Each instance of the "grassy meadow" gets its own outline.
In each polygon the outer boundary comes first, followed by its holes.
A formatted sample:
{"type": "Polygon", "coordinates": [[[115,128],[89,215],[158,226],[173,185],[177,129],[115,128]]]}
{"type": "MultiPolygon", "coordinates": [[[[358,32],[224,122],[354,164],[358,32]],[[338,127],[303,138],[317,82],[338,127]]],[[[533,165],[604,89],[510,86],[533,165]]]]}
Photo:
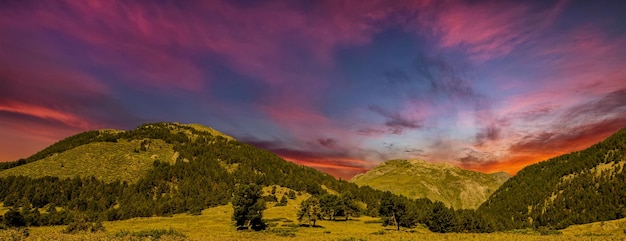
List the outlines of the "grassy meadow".
{"type": "MultiPolygon", "coordinates": [[[[264,213],[264,217],[269,226],[267,230],[258,232],[250,231],[237,231],[231,220],[233,210],[232,206],[228,205],[211,208],[202,211],[201,215],[179,214],[167,217],[136,218],[122,221],[104,222],[106,232],[94,233],[66,234],[62,233],[64,226],[42,227],[32,227],[27,230],[0,230],[0,240],[159,240],[288,240],[292,241],[305,240],[329,240],[348,241],[371,240],[485,240],[493,241],[504,240],[566,240],[570,241],[585,240],[626,240],[626,219],[582,225],[576,225],[562,230],[562,234],[546,235],[541,235],[535,232],[523,230],[512,232],[484,234],[460,234],[456,233],[444,234],[433,233],[423,227],[396,231],[391,227],[383,227],[378,218],[362,216],[346,221],[317,221],[318,227],[300,227],[296,215],[299,203],[309,197],[309,194],[298,195],[295,200],[289,200],[287,206],[275,207],[275,203],[267,203],[268,208],[264,213]]],[[[288,189],[278,188],[275,195],[280,198],[287,193],[288,189]]],[[[265,188],[264,192],[269,192],[270,188],[265,188]]]]}

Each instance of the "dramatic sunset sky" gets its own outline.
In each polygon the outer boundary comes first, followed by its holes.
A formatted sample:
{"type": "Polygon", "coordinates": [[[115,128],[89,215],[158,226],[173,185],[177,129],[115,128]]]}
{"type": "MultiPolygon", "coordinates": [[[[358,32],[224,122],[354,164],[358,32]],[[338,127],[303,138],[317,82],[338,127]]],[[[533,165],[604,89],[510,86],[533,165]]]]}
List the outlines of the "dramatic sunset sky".
{"type": "Polygon", "coordinates": [[[0,161],[11,161],[26,157],[63,138],[86,130],[107,128],[132,129],[145,122],[173,121],[208,125],[243,141],[274,152],[288,160],[316,168],[339,177],[349,178],[389,159],[420,159],[436,162],[448,162],[462,167],[485,172],[505,171],[514,174],[525,166],[556,155],[586,148],[626,125],[626,1],[321,1],[82,1],[20,1],[0,1],[0,161]]]}

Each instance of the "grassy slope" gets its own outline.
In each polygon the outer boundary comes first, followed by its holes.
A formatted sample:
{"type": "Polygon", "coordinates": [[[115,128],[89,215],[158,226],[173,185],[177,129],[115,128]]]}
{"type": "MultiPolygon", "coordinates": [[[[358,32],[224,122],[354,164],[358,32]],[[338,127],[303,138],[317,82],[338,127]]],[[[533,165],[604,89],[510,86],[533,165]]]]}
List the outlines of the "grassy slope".
{"type": "Polygon", "coordinates": [[[195,129],[195,130],[207,132],[215,136],[221,136],[229,140],[234,140],[234,138],[218,131],[214,129],[203,125],[197,124],[180,124],[178,125],[190,127],[195,129]]]}
{"type": "Polygon", "coordinates": [[[603,237],[619,236],[623,237],[626,236],[626,218],[622,219],[600,222],[596,222],[587,224],[577,225],[573,225],[561,230],[564,234],[570,235],[583,236],[605,236],[603,237]]]}
{"type": "Polygon", "coordinates": [[[448,164],[437,164],[424,161],[418,161],[392,160],[384,163],[366,173],[355,176],[351,181],[359,185],[368,185],[374,188],[382,190],[386,190],[409,197],[416,198],[426,197],[434,201],[441,201],[447,205],[459,209],[476,208],[490,196],[507,178],[500,173],[494,174],[487,174],[461,169],[448,164]]]}
{"type": "Polygon", "coordinates": [[[75,176],[86,177],[94,176],[99,179],[109,182],[119,179],[131,182],[135,181],[145,173],[151,167],[154,160],[166,161],[171,163],[175,161],[175,154],[171,146],[162,140],[151,140],[145,151],[134,152],[140,149],[141,140],[135,140],[129,141],[121,138],[118,142],[99,142],[91,143],[74,148],[67,151],[50,156],[40,160],[6,170],[0,171],[0,177],[4,177],[14,175],[21,175],[33,177],[56,176],[63,178],[70,178],[75,176]]]}

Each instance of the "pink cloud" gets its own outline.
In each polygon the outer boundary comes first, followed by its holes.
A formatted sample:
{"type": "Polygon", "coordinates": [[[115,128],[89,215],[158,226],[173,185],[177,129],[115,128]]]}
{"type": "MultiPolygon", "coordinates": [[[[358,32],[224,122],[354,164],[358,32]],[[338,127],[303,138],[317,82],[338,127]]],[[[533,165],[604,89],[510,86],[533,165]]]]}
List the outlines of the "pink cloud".
{"type": "MultiPolygon", "coordinates": [[[[210,81],[213,66],[200,66],[189,59],[197,56],[179,54],[183,52],[197,52],[199,56],[212,54],[223,60],[235,70],[270,84],[275,92],[286,93],[295,82],[316,83],[309,86],[322,90],[327,84],[324,76],[333,66],[334,51],[340,46],[366,44],[396,6],[381,1],[353,4],[330,2],[320,4],[307,13],[287,2],[268,2],[245,8],[223,1],[211,1],[195,4],[189,2],[181,4],[104,1],[96,2],[69,1],[62,3],[49,4],[38,1],[27,9],[8,9],[2,19],[7,25],[27,29],[44,29],[56,31],[80,40],[90,46],[86,54],[93,61],[100,66],[121,71],[133,84],[163,88],[179,88],[196,91],[210,81]],[[307,81],[299,81],[306,75],[307,81]],[[29,15],[27,20],[20,20],[29,15]]],[[[295,94],[290,97],[297,97],[301,95],[295,94]]]]}
{"type": "Polygon", "coordinates": [[[66,137],[86,130],[119,126],[117,119],[130,119],[133,115],[129,113],[111,96],[112,92],[108,85],[84,71],[77,68],[75,64],[63,61],[68,58],[68,54],[41,41],[40,35],[32,34],[22,34],[26,31],[17,31],[16,25],[8,24],[3,14],[0,29],[9,34],[0,38],[0,74],[0,131],[0,137],[3,141],[12,140],[11,143],[0,147],[0,161],[7,161],[26,157],[57,141],[66,137]]]}
{"type": "Polygon", "coordinates": [[[59,55],[53,51],[41,48],[28,41],[20,41],[7,37],[1,49],[6,55],[0,56],[0,71],[3,80],[0,101],[0,111],[9,112],[54,121],[80,129],[87,129],[95,126],[93,120],[89,120],[77,112],[86,100],[98,98],[109,94],[108,87],[88,75],[63,64],[49,61],[59,55]]]}
{"type": "Polygon", "coordinates": [[[446,2],[432,7],[426,17],[421,17],[417,25],[423,28],[430,29],[440,39],[439,45],[444,48],[459,48],[468,53],[472,59],[481,62],[504,56],[512,52],[516,47],[534,37],[551,25],[564,6],[563,1],[547,11],[536,10],[527,5],[515,4],[508,2],[452,3],[446,2]]]}
{"type": "MultiPolygon", "coordinates": [[[[148,5],[140,6],[131,3],[125,4],[113,1],[85,2],[68,1],[51,3],[37,2],[26,9],[15,9],[4,11],[2,19],[4,27],[17,29],[34,31],[47,30],[56,31],[77,39],[89,47],[84,54],[97,64],[123,71],[125,77],[130,79],[131,83],[162,88],[174,87],[189,90],[194,90],[202,87],[204,79],[199,68],[184,56],[177,56],[167,36],[178,36],[159,27],[163,20],[161,15],[151,15],[152,10],[159,12],[148,5]]],[[[46,44],[50,48],[57,47],[46,44]]]]}
{"type": "Polygon", "coordinates": [[[546,64],[550,66],[552,75],[546,75],[547,88],[557,91],[568,91],[573,94],[590,96],[601,94],[623,87],[623,80],[626,79],[626,69],[623,68],[623,63],[626,62],[626,50],[622,47],[626,42],[626,38],[622,37],[610,37],[598,27],[590,26],[585,26],[571,30],[558,38],[548,38],[543,45],[543,51],[538,53],[538,56],[552,60],[546,64]],[[558,80],[568,79],[568,84],[565,86],[558,80]]]}
{"type": "Polygon", "coordinates": [[[545,36],[529,39],[530,45],[509,68],[503,68],[499,82],[506,84],[511,71],[521,66],[527,66],[532,63],[532,70],[528,80],[515,82],[516,94],[500,100],[493,109],[494,117],[508,121],[508,125],[500,125],[503,131],[500,138],[483,147],[476,146],[470,147],[478,152],[491,154],[474,162],[459,164],[464,167],[487,172],[503,170],[513,174],[525,166],[559,155],[583,149],[602,140],[612,133],[626,126],[626,122],[621,116],[626,107],[624,100],[624,81],[626,77],[626,70],[622,67],[626,60],[626,50],[622,47],[626,40],[621,36],[609,36],[601,25],[586,25],[553,32],[545,36]]]}

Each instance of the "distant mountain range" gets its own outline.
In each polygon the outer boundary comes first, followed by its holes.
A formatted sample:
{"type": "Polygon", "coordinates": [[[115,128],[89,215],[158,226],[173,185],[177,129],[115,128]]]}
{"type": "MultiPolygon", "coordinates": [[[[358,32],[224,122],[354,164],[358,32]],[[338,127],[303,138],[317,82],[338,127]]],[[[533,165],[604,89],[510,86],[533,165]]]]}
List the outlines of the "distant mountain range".
{"type": "Polygon", "coordinates": [[[502,172],[491,174],[486,174],[478,172],[461,169],[452,165],[444,163],[432,163],[421,160],[391,160],[385,162],[366,173],[360,174],[352,178],[351,182],[361,186],[366,185],[376,189],[384,190],[403,195],[410,198],[427,198],[433,201],[440,201],[450,207],[457,209],[475,209],[486,200],[501,185],[511,177],[507,174],[502,172]]]}

